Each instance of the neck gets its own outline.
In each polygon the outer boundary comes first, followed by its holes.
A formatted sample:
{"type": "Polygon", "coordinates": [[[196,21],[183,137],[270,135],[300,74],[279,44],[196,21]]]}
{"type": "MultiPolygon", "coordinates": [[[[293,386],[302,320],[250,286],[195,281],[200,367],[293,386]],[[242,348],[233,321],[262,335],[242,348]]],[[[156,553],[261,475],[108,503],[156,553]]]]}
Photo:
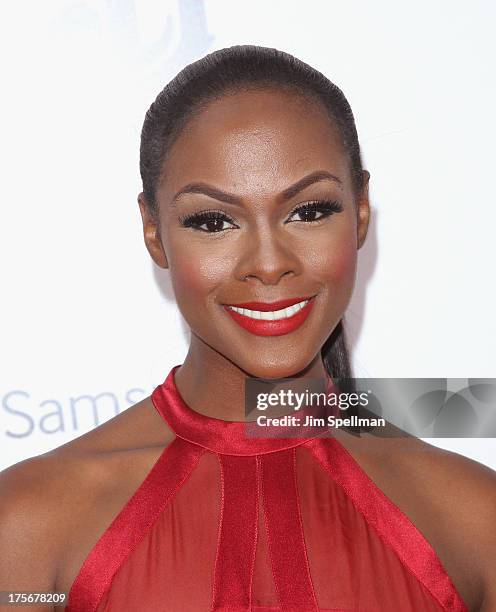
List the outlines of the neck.
{"type": "MultiPolygon", "coordinates": [[[[245,417],[245,381],[250,378],[250,374],[216,351],[192,333],[190,346],[186,357],[182,365],[176,370],[175,379],[177,389],[188,406],[197,412],[209,417],[230,421],[243,421],[245,417]]],[[[325,378],[327,374],[319,352],[305,369],[290,375],[295,378],[325,378]]]]}

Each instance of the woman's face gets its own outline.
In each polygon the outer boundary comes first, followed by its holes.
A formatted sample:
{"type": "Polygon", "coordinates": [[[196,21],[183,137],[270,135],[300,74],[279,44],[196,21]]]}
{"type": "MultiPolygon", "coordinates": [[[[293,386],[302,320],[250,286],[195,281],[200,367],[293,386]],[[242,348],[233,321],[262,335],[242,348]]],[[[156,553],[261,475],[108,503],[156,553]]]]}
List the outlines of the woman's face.
{"type": "MultiPolygon", "coordinates": [[[[226,96],[213,102],[188,122],[171,149],[157,191],[159,211],[159,233],[144,230],[148,248],[157,264],[169,268],[178,306],[196,338],[252,376],[271,378],[291,376],[303,370],[315,359],[325,341],[343,315],[351,297],[355,279],[357,252],[364,240],[368,221],[367,187],[358,199],[353,191],[349,163],[337,132],[320,104],[277,90],[255,90],[226,96]],[[271,303],[289,298],[301,302],[302,310],[296,314],[271,303]],[[251,302],[262,302],[269,305],[250,305],[249,311],[228,309],[226,305],[242,305],[251,302]]],[[[145,223],[146,210],[140,199],[140,206],[145,223]]]]}

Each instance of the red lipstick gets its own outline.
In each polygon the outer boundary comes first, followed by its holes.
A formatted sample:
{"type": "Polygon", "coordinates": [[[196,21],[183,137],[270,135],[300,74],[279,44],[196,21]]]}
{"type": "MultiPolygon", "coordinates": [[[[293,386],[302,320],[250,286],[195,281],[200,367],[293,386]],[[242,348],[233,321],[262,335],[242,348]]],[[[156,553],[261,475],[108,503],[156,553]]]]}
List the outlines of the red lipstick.
{"type": "Polygon", "coordinates": [[[273,336],[284,335],[293,331],[302,325],[308,316],[313,306],[315,296],[284,299],[269,303],[256,301],[234,304],[223,304],[224,308],[234,321],[252,334],[263,336],[273,336]]]}

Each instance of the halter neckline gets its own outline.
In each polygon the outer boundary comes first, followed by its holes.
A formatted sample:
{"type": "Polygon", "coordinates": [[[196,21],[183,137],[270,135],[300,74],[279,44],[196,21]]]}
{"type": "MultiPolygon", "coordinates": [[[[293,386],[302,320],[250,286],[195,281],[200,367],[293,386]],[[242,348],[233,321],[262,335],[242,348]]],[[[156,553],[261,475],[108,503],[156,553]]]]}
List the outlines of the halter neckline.
{"type": "MultiPolygon", "coordinates": [[[[228,421],[205,415],[194,410],[183,399],[178,389],[174,378],[174,374],[181,364],[177,364],[171,369],[164,382],[155,388],[151,396],[155,407],[174,432],[176,436],[218,454],[237,455],[256,455],[274,452],[298,446],[314,438],[328,430],[328,428],[300,425],[296,427],[266,426],[262,427],[253,421],[228,421]],[[287,431],[292,435],[287,437],[287,431]]],[[[328,393],[333,386],[332,378],[327,377],[327,387],[328,393]]],[[[304,409],[297,411],[301,418],[308,412],[304,409]]]]}

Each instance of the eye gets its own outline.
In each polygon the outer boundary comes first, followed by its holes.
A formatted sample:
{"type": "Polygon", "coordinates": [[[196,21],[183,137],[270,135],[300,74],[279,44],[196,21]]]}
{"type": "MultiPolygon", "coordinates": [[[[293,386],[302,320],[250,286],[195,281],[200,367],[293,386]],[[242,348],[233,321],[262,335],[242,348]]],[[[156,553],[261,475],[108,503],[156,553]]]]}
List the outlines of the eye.
{"type": "Polygon", "coordinates": [[[297,221],[310,222],[319,221],[335,213],[342,212],[343,208],[341,204],[336,201],[324,200],[320,201],[311,201],[294,209],[286,223],[297,221]],[[300,215],[301,219],[295,219],[291,222],[291,218],[296,215],[300,215]]]}
{"type": "Polygon", "coordinates": [[[183,227],[190,227],[196,230],[208,233],[216,233],[237,227],[233,220],[229,218],[226,214],[220,211],[210,210],[203,211],[182,217],[179,220],[183,227]],[[235,227],[226,227],[225,223],[230,224],[235,227]]]}

